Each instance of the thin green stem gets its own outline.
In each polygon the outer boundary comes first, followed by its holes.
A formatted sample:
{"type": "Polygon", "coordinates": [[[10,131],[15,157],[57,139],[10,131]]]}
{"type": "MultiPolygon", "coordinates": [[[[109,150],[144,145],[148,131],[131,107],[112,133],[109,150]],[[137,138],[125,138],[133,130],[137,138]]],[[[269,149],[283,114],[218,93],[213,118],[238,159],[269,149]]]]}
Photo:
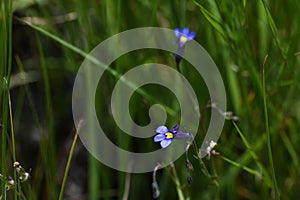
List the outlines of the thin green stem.
{"type": "Polygon", "coordinates": [[[198,149],[196,142],[193,140],[193,144],[194,150],[197,156],[197,158],[199,162],[201,169],[204,175],[207,175],[205,176],[210,177],[209,171],[207,170],[206,166],[203,161],[202,162],[201,156],[198,149]]]}
{"type": "Polygon", "coordinates": [[[3,118],[2,125],[2,156],[2,163],[1,161],[2,166],[2,170],[1,175],[2,173],[3,180],[1,180],[2,196],[3,199],[6,199],[6,189],[5,185],[6,169],[6,163],[7,165],[6,158],[6,135],[8,124],[8,105],[7,107],[8,102],[8,98],[4,98],[7,97],[8,89],[6,88],[4,93],[3,94],[3,99],[2,112],[3,110],[2,117],[3,118]]]}
{"type": "Polygon", "coordinates": [[[271,144],[271,140],[269,126],[269,122],[267,104],[266,90],[265,75],[265,65],[267,58],[267,56],[266,55],[263,65],[262,72],[262,76],[263,94],[263,99],[264,107],[266,132],[267,136],[267,145],[268,151],[269,163],[271,167],[272,173],[273,187],[275,191],[275,197],[276,199],[280,199],[280,195],[279,190],[277,184],[275,172],[273,160],[271,144]]]}
{"type": "Polygon", "coordinates": [[[185,200],[185,199],[181,186],[177,173],[176,169],[173,163],[171,163],[171,165],[170,165],[172,170],[173,180],[176,186],[176,190],[178,195],[178,199],[181,200],[185,200]]]}
{"type": "Polygon", "coordinates": [[[228,158],[224,156],[220,155],[221,158],[227,162],[246,171],[249,173],[254,175],[260,178],[262,178],[262,175],[258,172],[255,170],[243,165],[228,158]]]}
{"type": "Polygon", "coordinates": [[[10,93],[8,91],[8,98],[9,110],[10,120],[11,132],[12,150],[13,158],[13,162],[16,162],[16,157],[15,142],[15,136],[13,122],[12,110],[11,103],[10,93]]]}
{"type": "Polygon", "coordinates": [[[210,178],[212,182],[216,187],[217,189],[219,188],[219,184],[215,177],[210,174],[206,166],[202,160],[201,158],[201,154],[200,151],[199,151],[196,143],[194,139],[193,141],[193,145],[195,152],[197,156],[197,159],[200,165],[201,169],[204,174],[205,175],[210,178]]]}
{"type": "Polygon", "coordinates": [[[45,164],[51,166],[49,169],[47,176],[48,181],[49,185],[52,189],[51,195],[53,195],[52,198],[54,198],[57,194],[58,190],[56,178],[57,178],[57,171],[55,155],[55,145],[56,147],[55,141],[54,124],[53,119],[54,119],[53,115],[52,106],[51,96],[50,85],[49,76],[46,64],[45,58],[41,41],[37,34],[36,33],[36,38],[38,49],[40,56],[40,62],[42,70],[45,95],[46,104],[47,116],[48,125],[49,129],[47,137],[47,150],[46,148],[44,149],[46,157],[45,164]]]}
{"type": "MultiPolygon", "coordinates": [[[[42,129],[41,124],[37,112],[33,98],[33,96],[30,90],[29,83],[29,79],[28,81],[27,76],[25,76],[23,77],[24,81],[24,84],[25,92],[27,96],[28,103],[31,110],[32,115],[33,119],[33,123],[37,126],[40,131],[42,129]]],[[[21,74],[23,74],[25,73],[23,65],[21,61],[20,57],[16,56],[15,59],[16,63],[21,74]]]]}
{"type": "Polygon", "coordinates": [[[269,174],[262,164],[259,160],[257,155],[253,149],[250,145],[246,138],[239,128],[236,123],[232,120],[232,122],[236,130],[240,136],[247,149],[249,152],[249,153],[253,159],[256,163],[259,168],[263,173],[268,180],[270,180],[269,174]]]}
{"type": "Polygon", "coordinates": [[[276,26],[275,22],[270,12],[267,1],[265,0],[261,0],[261,2],[262,2],[267,16],[267,20],[268,22],[272,33],[276,44],[279,49],[283,60],[286,62],[286,53],[282,46],[281,42],[279,38],[278,30],[276,26]]]}
{"type": "MultiPolygon", "coordinates": [[[[8,91],[8,95],[9,113],[10,122],[11,132],[12,149],[13,163],[17,162],[16,161],[16,156],[15,141],[15,137],[14,128],[13,119],[12,110],[10,94],[9,89],[8,91]]],[[[14,188],[14,198],[17,200],[18,198],[18,193],[20,193],[20,182],[17,176],[17,172],[15,166],[13,171],[14,175],[14,179],[16,183],[15,187],[14,188]]]]}
{"type": "Polygon", "coordinates": [[[5,97],[6,96],[6,92],[3,93],[3,94],[2,117],[3,121],[2,122],[2,133],[1,131],[2,136],[1,138],[2,140],[1,145],[2,149],[1,147],[2,155],[1,153],[2,158],[1,165],[2,163],[1,172],[3,179],[1,182],[1,186],[2,196],[0,196],[4,199],[6,199],[6,190],[5,186],[6,168],[6,141],[7,123],[8,125],[7,118],[8,114],[6,113],[8,112],[7,105],[7,101],[5,97]]]}
{"type": "Polygon", "coordinates": [[[74,151],[78,136],[78,133],[80,129],[80,125],[79,123],[78,128],[74,136],[74,137],[71,147],[69,155],[66,166],[63,178],[62,185],[60,190],[59,197],[58,199],[61,200],[63,199],[63,195],[65,188],[66,183],[69,171],[71,164],[72,159],[74,151]]]}
{"type": "MultiPolygon", "coordinates": [[[[1,136],[2,142],[1,148],[2,152],[1,156],[2,156],[1,162],[2,166],[1,169],[1,173],[3,177],[3,180],[5,179],[6,175],[6,136],[8,124],[8,96],[11,70],[12,58],[12,0],[1,2],[0,9],[1,10],[0,19],[1,24],[0,31],[1,31],[0,35],[3,36],[1,43],[1,58],[3,58],[3,61],[0,61],[2,66],[0,66],[2,68],[1,79],[0,83],[6,82],[7,87],[1,92],[2,96],[2,138],[1,136]]],[[[5,181],[3,181],[1,181],[1,198],[6,200],[6,194],[5,181]]],[[[0,85],[3,89],[3,84],[0,85]]]]}

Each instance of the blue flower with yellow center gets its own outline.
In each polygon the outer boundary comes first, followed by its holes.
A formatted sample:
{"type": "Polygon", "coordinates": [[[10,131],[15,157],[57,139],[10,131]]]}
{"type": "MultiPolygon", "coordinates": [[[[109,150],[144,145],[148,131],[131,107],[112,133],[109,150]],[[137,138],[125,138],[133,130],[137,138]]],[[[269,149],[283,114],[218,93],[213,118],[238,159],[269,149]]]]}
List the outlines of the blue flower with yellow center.
{"type": "Polygon", "coordinates": [[[177,64],[176,66],[179,72],[180,70],[179,65],[181,60],[184,53],[184,48],[187,42],[188,42],[194,39],[196,35],[195,32],[191,32],[190,33],[189,28],[184,28],[182,29],[176,28],[174,32],[177,39],[177,44],[179,44],[175,58],[176,64],[177,64]]]}
{"type": "Polygon", "coordinates": [[[176,28],[174,32],[177,39],[178,39],[179,45],[181,48],[185,46],[186,43],[194,39],[196,35],[195,32],[189,32],[189,28],[183,28],[182,30],[178,28],[176,28]]]}
{"type": "Polygon", "coordinates": [[[165,148],[170,145],[172,141],[175,137],[178,129],[179,127],[179,125],[175,125],[172,129],[173,130],[169,130],[166,126],[160,126],[156,129],[156,133],[158,133],[154,138],[154,142],[160,142],[161,147],[164,148],[165,148]]]}

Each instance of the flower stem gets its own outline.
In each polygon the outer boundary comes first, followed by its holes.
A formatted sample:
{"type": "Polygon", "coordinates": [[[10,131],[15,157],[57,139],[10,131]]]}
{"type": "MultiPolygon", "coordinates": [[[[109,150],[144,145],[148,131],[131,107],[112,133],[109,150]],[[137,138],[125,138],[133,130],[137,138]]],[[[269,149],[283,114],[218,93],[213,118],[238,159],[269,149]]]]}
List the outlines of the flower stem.
{"type": "Polygon", "coordinates": [[[219,184],[217,180],[216,181],[216,177],[211,175],[208,170],[206,166],[202,160],[201,157],[200,151],[199,151],[196,143],[194,139],[193,141],[193,144],[195,152],[196,152],[198,161],[200,165],[202,171],[206,176],[210,178],[212,182],[216,187],[217,188],[219,188],[219,184]]]}
{"type": "Polygon", "coordinates": [[[263,64],[262,75],[263,94],[264,111],[265,115],[265,122],[267,138],[267,145],[269,161],[271,168],[272,171],[273,187],[275,191],[275,199],[280,199],[280,193],[277,184],[275,172],[274,166],[272,153],[271,142],[269,126],[268,110],[267,105],[266,89],[265,78],[265,72],[264,68],[266,60],[267,60],[267,56],[266,56],[263,64]]]}
{"type": "Polygon", "coordinates": [[[76,143],[78,137],[78,133],[80,129],[80,124],[82,123],[79,123],[78,128],[74,136],[73,142],[71,147],[70,152],[67,163],[66,168],[65,170],[63,179],[62,184],[60,191],[59,198],[57,199],[61,200],[63,199],[63,195],[66,183],[67,177],[68,177],[68,173],[70,168],[71,162],[73,155],[76,143]]]}
{"type": "Polygon", "coordinates": [[[178,195],[178,199],[181,200],[185,200],[185,199],[181,186],[177,173],[175,166],[172,162],[171,165],[170,165],[172,169],[173,179],[176,186],[176,190],[178,195]]]}

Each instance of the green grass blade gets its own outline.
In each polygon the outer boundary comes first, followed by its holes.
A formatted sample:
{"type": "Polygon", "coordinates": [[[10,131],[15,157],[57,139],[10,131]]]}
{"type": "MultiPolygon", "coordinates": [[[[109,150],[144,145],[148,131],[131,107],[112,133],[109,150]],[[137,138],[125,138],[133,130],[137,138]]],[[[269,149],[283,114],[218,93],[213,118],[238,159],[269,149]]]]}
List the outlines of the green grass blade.
{"type": "Polygon", "coordinates": [[[237,125],[234,121],[232,121],[234,126],[241,138],[247,149],[250,153],[253,158],[257,163],[258,165],[262,165],[261,164],[258,160],[258,156],[256,154],[253,150],[248,141],[237,125]]]}
{"type": "Polygon", "coordinates": [[[215,15],[214,15],[206,9],[199,3],[195,0],[193,0],[194,4],[198,6],[201,12],[208,21],[219,34],[225,39],[226,39],[226,35],[225,34],[221,24],[215,15]]]}
{"type": "Polygon", "coordinates": [[[238,81],[238,77],[237,73],[233,70],[232,70],[230,66],[225,66],[227,67],[227,71],[228,85],[229,89],[230,87],[229,91],[231,96],[232,102],[233,108],[234,106],[234,110],[238,115],[240,111],[241,113],[241,87],[238,81]]]}
{"type": "Polygon", "coordinates": [[[268,109],[267,104],[266,90],[265,75],[265,65],[267,58],[266,56],[264,63],[263,64],[262,76],[263,94],[263,100],[264,110],[265,116],[264,114],[265,120],[265,126],[267,137],[267,144],[268,152],[269,162],[271,169],[273,184],[273,188],[275,191],[275,197],[276,199],[280,199],[280,195],[279,190],[277,184],[275,170],[273,160],[272,150],[271,143],[271,139],[269,125],[268,109]]]}
{"type": "MultiPolygon", "coordinates": [[[[6,152],[6,135],[8,128],[9,123],[8,116],[8,103],[9,87],[11,71],[12,59],[12,4],[12,0],[6,1],[0,1],[0,34],[1,38],[0,43],[0,55],[1,53],[0,60],[0,87],[3,89],[0,89],[0,94],[2,98],[1,104],[1,111],[0,117],[2,117],[2,129],[1,134],[2,132],[1,143],[1,173],[4,178],[6,177],[6,171],[7,171],[6,167],[7,163],[6,152]]],[[[5,181],[1,181],[1,198],[6,199],[5,181]]]]}
{"type": "Polygon", "coordinates": [[[259,160],[257,155],[251,146],[246,138],[237,125],[234,121],[232,121],[236,130],[240,136],[247,149],[249,152],[249,153],[255,162],[266,178],[266,179],[270,179],[269,176],[269,174],[263,165],[259,160]]]}
{"type": "MultiPolygon", "coordinates": [[[[220,181],[221,188],[225,187],[225,186],[234,181],[234,179],[238,174],[241,168],[236,168],[236,166],[234,164],[233,167],[231,167],[224,171],[221,176],[220,181]]],[[[253,159],[251,155],[247,152],[244,152],[235,162],[242,166],[247,166],[248,163],[250,163],[250,160],[253,159]]],[[[264,181],[267,187],[270,188],[272,187],[272,181],[269,177],[268,174],[265,173],[259,169],[262,173],[260,176],[264,181]]],[[[259,150],[261,150],[262,149],[264,145],[266,140],[266,136],[261,136],[263,137],[259,139],[261,140],[256,141],[254,145],[254,149],[259,150]]]]}
{"type": "Polygon", "coordinates": [[[292,162],[294,166],[294,168],[297,172],[300,177],[300,165],[299,158],[295,149],[296,148],[294,148],[292,143],[288,137],[285,133],[281,134],[280,133],[283,142],[290,155],[292,159],[292,162]]]}
{"type": "MultiPolygon", "coordinates": [[[[41,131],[41,125],[37,111],[35,106],[35,102],[34,101],[32,92],[30,91],[29,82],[26,76],[24,76],[24,80],[25,84],[24,83],[25,93],[27,96],[28,103],[31,111],[32,116],[33,114],[33,119],[35,126],[37,126],[41,131]]],[[[20,72],[21,73],[25,73],[24,71],[24,67],[22,63],[20,58],[18,57],[15,58],[16,62],[16,63],[20,72]]]]}
{"type": "MultiPolygon", "coordinates": [[[[1,157],[2,162],[1,163],[2,167],[1,171],[1,175],[5,178],[6,177],[6,173],[7,167],[6,169],[7,161],[6,154],[6,135],[8,128],[8,100],[4,97],[8,97],[8,87],[6,84],[7,89],[3,92],[3,96],[2,101],[3,102],[2,107],[2,134],[3,132],[1,139],[2,139],[1,150],[2,152],[1,157]]],[[[2,194],[2,198],[5,199],[6,199],[6,192],[5,181],[1,181],[2,194]]]]}
{"type": "Polygon", "coordinates": [[[268,22],[271,30],[273,34],[274,38],[276,42],[276,44],[279,49],[281,53],[282,58],[285,60],[286,60],[286,53],[283,49],[283,47],[280,41],[279,37],[278,30],[275,23],[273,18],[271,14],[267,3],[266,0],[262,0],[261,2],[262,2],[266,13],[267,19],[268,22]]]}
{"type": "Polygon", "coordinates": [[[80,129],[80,125],[79,123],[78,129],[75,134],[74,137],[71,147],[69,155],[66,166],[64,174],[62,183],[59,195],[59,198],[57,199],[62,200],[63,198],[63,196],[64,192],[67,179],[69,171],[71,164],[72,159],[74,151],[78,136],[78,133],[80,129]]]}
{"type": "MultiPolygon", "coordinates": [[[[13,162],[14,164],[17,160],[16,159],[16,149],[15,136],[13,120],[12,108],[11,103],[10,92],[8,92],[8,96],[9,112],[10,125],[11,133],[11,144],[12,152],[13,162]]],[[[14,197],[16,200],[18,199],[18,195],[20,192],[20,182],[17,176],[17,172],[15,166],[13,171],[14,175],[14,180],[16,181],[14,189],[14,197]]]]}
{"type": "MultiPolygon", "coordinates": [[[[53,34],[37,26],[19,18],[15,18],[22,22],[39,32],[56,41],[63,46],[86,58],[90,60],[96,64],[102,67],[106,67],[102,62],[91,56],[89,54],[82,50],[76,47],[60,38],[53,34]]],[[[154,99],[144,91],[139,88],[135,91],[144,97],[151,102],[155,102],[157,103],[158,102],[154,99]]],[[[121,76],[117,71],[111,68],[106,68],[107,71],[117,78],[120,78],[121,76]]],[[[168,113],[172,116],[176,116],[178,114],[172,109],[166,105],[164,105],[165,108],[167,112],[168,113]]],[[[125,78],[121,78],[123,79],[119,79],[122,81],[130,87],[132,88],[136,88],[135,85],[125,78]]]]}
{"type": "Polygon", "coordinates": [[[247,2],[247,0],[243,0],[243,6],[245,9],[247,2]]]}
{"type": "MultiPolygon", "coordinates": [[[[1,75],[0,79],[1,87],[4,88],[5,84],[4,79],[6,75],[7,65],[7,30],[6,9],[5,4],[1,2],[0,7],[1,10],[0,15],[1,15],[0,20],[1,20],[0,27],[0,35],[2,39],[0,41],[0,46],[1,44],[0,51],[0,59],[0,67],[1,75]]],[[[2,119],[1,130],[2,133],[6,133],[7,131],[7,111],[6,94],[5,90],[0,89],[1,99],[1,115],[2,119]]],[[[6,175],[6,134],[2,134],[1,135],[1,173],[4,178],[6,175]]],[[[5,181],[1,181],[1,198],[6,199],[5,181]]]]}
{"type": "Polygon", "coordinates": [[[255,170],[241,164],[230,159],[226,157],[221,155],[221,158],[225,160],[227,162],[246,171],[251,174],[260,178],[261,178],[261,174],[255,170]]]}
{"type": "Polygon", "coordinates": [[[44,86],[46,103],[47,119],[48,128],[49,128],[46,141],[47,141],[46,148],[42,148],[46,156],[45,159],[45,166],[50,166],[46,176],[47,178],[48,183],[51,188],[51,192],[52,198],[56,198],[58,190],[57,185],[57,168],[55,150],[56,149],[54,127],[51,98],[50,85],[48,73],[44,54],[42,45],[40,40],[36,34],[36,39],[39,53],[40,57],[40,61],[42,70],[44,86]]]}

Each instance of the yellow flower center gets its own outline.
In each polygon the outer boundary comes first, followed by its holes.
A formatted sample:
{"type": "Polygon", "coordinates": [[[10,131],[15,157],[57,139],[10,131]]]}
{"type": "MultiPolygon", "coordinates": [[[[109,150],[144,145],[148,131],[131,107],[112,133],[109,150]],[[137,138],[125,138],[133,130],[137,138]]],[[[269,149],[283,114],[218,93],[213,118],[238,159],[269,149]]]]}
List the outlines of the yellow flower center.
{"type": "Polygon", "coordinates": [[[166,137],[166,139],[172,139],[174,136],[174,134],[170,132],[166,132],[168,133],[165,133],[166,137]]]}
{"type": "Polygon", "coordinates": [[[181,36],[180,39],[180,43],[186,43],[188,39],[187,37],[183,36],[181,36]]]}

